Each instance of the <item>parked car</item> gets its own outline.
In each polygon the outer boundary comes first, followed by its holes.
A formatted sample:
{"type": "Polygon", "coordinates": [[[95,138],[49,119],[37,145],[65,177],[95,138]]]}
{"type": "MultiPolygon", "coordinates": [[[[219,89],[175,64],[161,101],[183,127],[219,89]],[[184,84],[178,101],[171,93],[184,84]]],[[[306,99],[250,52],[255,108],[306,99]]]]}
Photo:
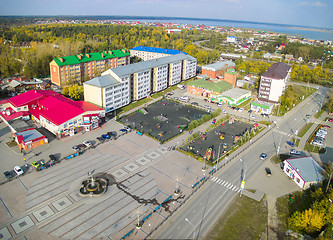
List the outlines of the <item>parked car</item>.
{"type": "Polygon", "coordinates": [[[223,109],[222,112],[222,113],[226,114],[227,112],[227,111],[223,109]]]}
{"type": "Polygon", "coordinates": [[[249,111],[248,109],[248,113],[252,113],[252,112],[251,108],[249,111]]]}
{"type": "Polygon", "coordinates": [[[323,125],[322,128],[328,129],[332,128],[331,127],[327,125],[323,125]]]}
{"type": "Polygon", "coordinates": [[[252,115],[250,115],[250,118],[255,119],[256,119],[258,118],[252,115]]]}
{"type": "Polygon", "coordinates": [[[267,158],[267,154],[265,153],[261,153],[260,155],[260,159],[263,160],[265,160],[267,158]]]}
{"type": "Polygon", "coordinates": [[[207,110],[211,110],[211,107],[208,105],[204,105],[203,107],[207,110]]]}
{"type": "Polygon", "coordinates": [[[117,132],[115,131],[110,131],[112,132],[107,132],[108,135],[113,136],[117,136],[117,132]]]}
{"type": "Polygon", "coordinates": [[[271,172],[270,168],[266,167],[265,169],[266,173],[267,176],[271,176],[272,173],[271,172]]]}
{"type": "Polygon", "coordinates": [[[84,141],[83,144],[87,147],[89,147],[93,144],[89,141],[84,141]]]}
{"type": "Polygon", "coordinates": [[[6,178],[9,179],[13,177],[11,173],[8,171],[6,171],[3,173],[6,178]]]}
{"type": "Polygon", "coordinates": [[[35,168],[37,169],[40,165],[38,162],[34,161],[30,163],[32,164],[31,165],[35,168]]]}
{"type": "Polygon", "coordinates": [[[98,142],[104,142],[105,138],[104,139],[102,136],[100,137],[95,138],[100,141],[98,142]]]}
{"type": "Polygon", "coordinates": [[[15,165],[14,170],[17,175],[22,175],[24,173],[22,169],[18,166],[16,166],[15,165]]]}
{"type": "Polygon", "coordinates": [[[80,148],[77,146],[73,146],[72,149],[77,152],[78,151],[80,151],[80,148]]]}
{"type": "Polygon", "coordinates": [[[172,94],[173,96],[174,92],[168,92],[167,95],[171,96],[172,94]]]}
{"type": "Polygon", "coordinates": [[[128,130],[126,131],[131,131],[132,129],[128,126],[124,126],[124,129],[128,130]]]}
{"type": "Polygon", "coordinates": [[[119,131],[123,132],[127,132],[127,130],[125,129],[120,129],[119,131]]]}
{"type": "Polygon", "coordinates": [[[290,154],[297,155],[301,155],[301,152],[294,149],[291,149],[290,152],[290,154]]]}
{"type": "Polygon", "coordinates": [[[295,144],[293,142],[289,141],[287,141],[287,144],[291,146],[291,147],[295,147],[295,144]]]}
{"type": "Polygon", "coordinates": [[[320,129],[316,132],[319,133],[321,133],[326,135],[328,132],[322,129],[320,129]]]}
{"type": "Polygon", "coordinates": [[[196,102],[192,102],[191,105],[196,106],[200,105],[196,102]]]}
{"type": "Polygon", "coordinates": [[[238,111],[239,111],[239,109],[241,108],[237,107],[233,110],[238,111]]]}
{"type": "Polygon", "coordinates": [[[333,119],[331,118],[327,119],[328,122],[333,122],[333,119]]]}
{"type": "Polygon", "coordinates": [[[216,106],[221,107],[224,105],[222,103],[217,103],[219,104],[216,106]]]}
{"type": "Polygon", "coordinates": [[[178,97],[174,97],[174,100],[178,100],[178,97]]]}
{"type": "Polygon", "coordinates": [[[244,109],[243,108],[239,108],[239,112],[242,112],[244,109]]]}
{"type": "Polygon", "coordinates": [[[103,134],[100,136],[104,139],[111,139],[111,136],[107,134],[103,134]]]}
{"type": "Polygon", "coordinates": [[[323,146],[323,143],[321,142],[313,141],[312,144],[318,146],[323,146]]]}

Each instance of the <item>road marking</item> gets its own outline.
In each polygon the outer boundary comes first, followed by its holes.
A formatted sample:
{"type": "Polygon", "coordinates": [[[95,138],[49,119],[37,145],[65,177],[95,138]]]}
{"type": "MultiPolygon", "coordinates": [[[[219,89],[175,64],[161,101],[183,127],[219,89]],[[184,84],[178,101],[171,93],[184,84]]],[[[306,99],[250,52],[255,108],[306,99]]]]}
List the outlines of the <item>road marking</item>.
{"type": "Polygon", "coordinates": [[[242,189],[238,189],[237,193],[239,193],[241,190],[242,189]]]}
{"type": "Polygon", "coordinates": [[[220,184],[222,185],[226,182],[224,181],[220,184]]]}
{"type": "Polygon", "coordinates": [[[231,184],[232,185],[228,188],[230,189],[234,186],[231,184]]]}
{"type": "Polygon", "coordinates": [[[230,182],[227,187],[228,188],[231,184],[230,182]]]}
{"type": "Polygon", "coordinates": [[[226,186],[228,183],[229,182],[224,182],[226,183],[222,186],[226,186]]]}
{"type": "Polygon", "coordinates": [[[223,180],[222,179],[218,179],[220,180],[216,183],[220,184],[223,180]]]}
{"type": "Polygon", "coordinates": [[[218,178],[214,177],[213,176],[212,181],[214,181],[218,178]]]}
{"type": "Polygon", "coordinates": [[[238,187],[234,186],[232,190],[233,191],[238,187]]]}

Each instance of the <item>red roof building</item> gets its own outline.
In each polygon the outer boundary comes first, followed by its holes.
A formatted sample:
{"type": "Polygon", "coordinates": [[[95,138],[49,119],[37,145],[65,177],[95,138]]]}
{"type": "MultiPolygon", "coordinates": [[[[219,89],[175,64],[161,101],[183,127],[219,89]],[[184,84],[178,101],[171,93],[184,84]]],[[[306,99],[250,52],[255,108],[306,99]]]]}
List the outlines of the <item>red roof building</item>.
{"type": "MultiPolygon", "coordinates": [[[[18,115],[27,112],[30,114],[32,119],[59,137],[59,138],[68,135],[72,135],[80,131],[89,131],[99,126],[99,123],[105,118],[105,110],[90,103],[82,101],[74,101],[65,97],[58,93],[48,90],[32,90],[10,98],[8,101],[7,108],[11,115],[18,115]],[[89,122],[83,120],[88,115],[90,120],[89,122]],[[91,118],[91,114],[96,117],[91,118]]],[[[0,115],[6,115],[6,111],[2,111],[0,115]]]]}

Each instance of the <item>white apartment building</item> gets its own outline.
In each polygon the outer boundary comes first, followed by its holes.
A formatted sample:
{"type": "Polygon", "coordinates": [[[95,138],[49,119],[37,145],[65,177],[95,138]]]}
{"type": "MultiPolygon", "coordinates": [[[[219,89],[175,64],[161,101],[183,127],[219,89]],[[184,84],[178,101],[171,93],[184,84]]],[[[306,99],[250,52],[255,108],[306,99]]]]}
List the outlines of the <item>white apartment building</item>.
{"type": "Polygon", "coordinates": [[[258,99],[259,101],[277,103],[279,102],[279,99],[282,95],[286,88],[287,82],[290,76],[291,68],[288,64],[281,62],[277,62],[279,63],[275,63],[269,68],[267,70],[261,77],[259,90],[258,99]]]}
{"type": "Polygon", "coordinates": [[[135,56],[143,60],[144,61],[146,61],[158,58],[170,56],[178,54],[187,54],[183,52],[178,50],[170,49],[159,48],[151,47],[139,46],[131,49],[130,50],[130,55],[131,57],[135,56]]]}
{"type": "Polygon", "coordinates": [[[106,109],[106,113],[126,105],[132,101],[136,101],[144,98],[148,96],[152,93],[161,91],[184,80],[186,80],[196,75],[196,64],[197,60],[193,57],[183,54],[175,55],[132,64],[116,68],[110,69],[102,73],[102,76],[93,79],[84,83],[84,93],[85,101],[93,103],[106,109]]]}

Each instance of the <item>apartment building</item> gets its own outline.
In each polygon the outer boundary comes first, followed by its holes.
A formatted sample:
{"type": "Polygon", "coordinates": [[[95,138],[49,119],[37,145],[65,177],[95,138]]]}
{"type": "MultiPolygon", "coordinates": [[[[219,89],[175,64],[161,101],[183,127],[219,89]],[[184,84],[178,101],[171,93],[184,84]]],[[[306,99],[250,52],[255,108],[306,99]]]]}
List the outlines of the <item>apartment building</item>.
{"type": "Polygon", "coordinates": [[[74,82],[82,82],[92,78],[97,74],[103,72],[109,68],[113,68],[126,65],[130,63],[130,54],[124,49],[119,50],[107,51],[68,56],[64,57],[60,57],[53,59],[50,64],[51,82],[61,87],[62,87],[69,83],[74,82]]]}
{"type": "Polygon", "coordinates": [[[291,68],[288,64],[282,62],[278,62],[273,64],[270,68],[268,68],[266,72],[262,74],[261,78],[260,83],[258,98],[259,101],[277,103],[279,102],[279,99],[282,95],[286,88],[287,82],[290,76],[291,68]]]}
{"type": "Polygon", "coordinates": [[[176,55],[170,56],[132,64],[108,70],[102,73],[102,76],[91,80],[84,83],[84,95],[85,101],[90,102],[104,108],[106,112],[109,112],[126,105],[132,101],[136,101],[142,99],[151,95],[152,93],[161,91],[184,80],[186,80],[196,75],[196,58],[183,54],[178,54],[176,55]]]}
{"type": "Polygon", "coordinates": [[[131,49],[130,50],[130,56],[133,57],[135,56],[142,59],[144,61],[150,60],[163,57],[170,56],[182,53],[185,54],[187,53],[178,50],[159,48],[151,47],[139,46],[131,49]]]}

